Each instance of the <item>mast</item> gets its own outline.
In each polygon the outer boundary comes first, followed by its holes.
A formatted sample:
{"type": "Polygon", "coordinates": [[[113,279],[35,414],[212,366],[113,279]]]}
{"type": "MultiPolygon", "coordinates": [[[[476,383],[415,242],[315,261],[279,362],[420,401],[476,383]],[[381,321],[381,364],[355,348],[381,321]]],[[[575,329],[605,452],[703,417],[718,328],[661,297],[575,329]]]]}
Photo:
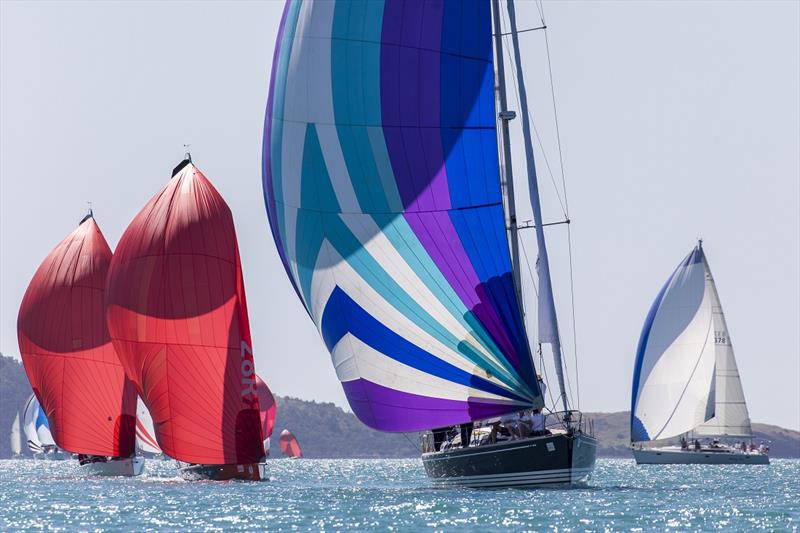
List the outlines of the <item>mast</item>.
{"type": "Polygon", "coordinates": [[[501,123],[499,140],[502,147],[502,151],[499,157],[501,189],[506,219],[506,225],[511,255],[513,280],[521,316],[524,316],[519,263],[518,227],[516,217],[514,194],[513,170],[511,160],[509,121],[516,117],[516,113],[507,109],[507,98],[503,57],[502,29],[500,22],[500,13],[499,0],[492,0],[492,10],[495,56],[495,87],[497,107],[499,111],[498,115],[501,123]]]}
{"type": "MultiPolygon", "coordinates": [[[[514,0],[506,0],[510,25],[509,31],[511,35],[520,101],[520,107],[530,199],[533,212],[539,257],[538,258],[537,271],[539,279],[538,326],[539,343],[551,343],[561,400],[565,411],[569,410],[568,401],[565,384],[561,345],[553,294],[548,255],[545,240],[531,134],[526,91],[519,47],[514,0]]],[[[507,132],[507,123],[504,124],[507,132]]],[[[500,41],[499,36],[495,41],[500,41]]]]}

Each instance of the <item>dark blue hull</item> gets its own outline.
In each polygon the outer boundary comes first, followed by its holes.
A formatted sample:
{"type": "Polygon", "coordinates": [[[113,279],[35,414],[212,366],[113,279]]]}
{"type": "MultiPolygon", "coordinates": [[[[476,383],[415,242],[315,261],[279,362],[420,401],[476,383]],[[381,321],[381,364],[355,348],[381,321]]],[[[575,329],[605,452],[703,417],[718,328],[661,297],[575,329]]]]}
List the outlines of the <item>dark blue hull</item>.
{"type": "Polygon", "coordinates": [[[584,485],[589,481],[595,464],[597,445],[597,439],[581,432],[569,434],[562,433],[503,442],[494,444],[427,453],[422,456],[423,464],[428,475],[436,485],[445,486],[454,485],[472,487],[530,487],[552,485],[584,485]]]}

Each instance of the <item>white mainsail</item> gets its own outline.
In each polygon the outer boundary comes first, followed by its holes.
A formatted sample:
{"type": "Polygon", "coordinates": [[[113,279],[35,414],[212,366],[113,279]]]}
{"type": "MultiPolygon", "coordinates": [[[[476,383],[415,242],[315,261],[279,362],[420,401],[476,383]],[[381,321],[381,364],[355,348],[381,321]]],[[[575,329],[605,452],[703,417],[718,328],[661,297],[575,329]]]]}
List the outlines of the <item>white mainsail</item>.
{"type": "Polygon", "coordinates": [[[20,415],[21,414],[17,413],[12,424],[10,438],[10,442],[12,454],[17,455],[21,455],[22,451],[22,439],[20,415]]]}
{"type": "Polygon", "coordinates": [[[720,301],[717,289],[706,258],[703,253],[703,258],[706,274],[706,284],[711,296],[713,319],[715,352],[716,356],[715,381],[715,410],[714,417],[694,430],[694,434],[701,435],[746,437],[752,436],[752,432],[749,415],[729,333],[720,301]]]}

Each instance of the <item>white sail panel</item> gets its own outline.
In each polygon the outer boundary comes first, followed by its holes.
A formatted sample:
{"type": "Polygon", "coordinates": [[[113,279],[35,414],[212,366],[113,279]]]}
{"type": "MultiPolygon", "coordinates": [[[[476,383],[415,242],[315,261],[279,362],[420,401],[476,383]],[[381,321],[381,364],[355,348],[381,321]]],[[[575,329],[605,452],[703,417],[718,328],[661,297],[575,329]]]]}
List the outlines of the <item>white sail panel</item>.
{"type": "MultiPolygon", "coordinates": [[[[39,440],[43,446],[55,446],[55,442],[53,438],[48,424],[41,423],[41,417],[39,421],[40,422],[36,429],[39,440]]],[[[39,410],[41,411],[43,418],[43,411],[39,410]]]]}
{"type": "Polygon", "coordinates": [[[702,251],[698,245],[680,264],[657,297],[649,313],[641,335],[634,374],[632,403],[631,438],[636,442],[667,439],[689,431],[713,417],[715,352],[711,290],[707,287],[702,251]]]}
{"type": "Polygon", "coordinates": [[[136,435],[136,448],[142,452],[155,454],[159,454],[163,453],[156,440],[154,427],[152,418],[149,411],[141,398],[137,398],[137,410],[136,435]]]}
{"type": "Polygon", "coordinates": [[[10,438],[10,443],[12,454],[16,455],[20,455],[22,452],[22,436],[20,424],[20,417],[19,413],[17,413],[12,424],[10,438]]]}
{"type": "Polygon", "coordinates": [[[713,418],[695,429],[695,434],[704,435],[746,437],[752,436],[752,430],[748,411],[730,337],[716,286],[704,253],[703,258],[706,274],[706,284],[711,297],[714,328],[714,339],[716,359],[715,380],[715,409],[713,418]]]}

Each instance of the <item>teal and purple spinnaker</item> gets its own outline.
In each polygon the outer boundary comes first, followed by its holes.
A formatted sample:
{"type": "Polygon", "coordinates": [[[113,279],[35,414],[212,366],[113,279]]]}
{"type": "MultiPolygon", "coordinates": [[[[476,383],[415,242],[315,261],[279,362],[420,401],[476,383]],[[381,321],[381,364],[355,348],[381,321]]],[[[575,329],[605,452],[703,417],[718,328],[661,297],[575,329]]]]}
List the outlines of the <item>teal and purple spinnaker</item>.
{"type": "Polygon", "coordinates": [[[353,412],[367,425],[384,431],[414,431],[475,420],[543,404],[514,287],[499,177],[490,1],[386,1],[290,1],[286,4],[277,39],[265,125],[263,172],[264,195],[273,238],[292,284],[325,341],[353,412]]]}

